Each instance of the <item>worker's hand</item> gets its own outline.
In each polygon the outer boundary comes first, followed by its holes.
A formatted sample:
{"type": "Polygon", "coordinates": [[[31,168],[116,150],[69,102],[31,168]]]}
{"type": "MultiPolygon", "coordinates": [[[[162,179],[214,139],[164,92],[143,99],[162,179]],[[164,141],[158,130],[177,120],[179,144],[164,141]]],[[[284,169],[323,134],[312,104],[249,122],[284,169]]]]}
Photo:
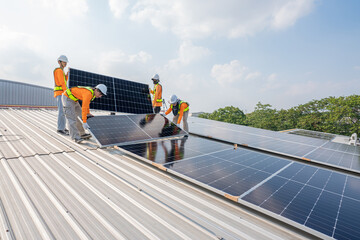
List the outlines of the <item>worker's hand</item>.
{"type": "Polygon", "coordinates": [[[180,128],[180,124],[176,124],[177,127],[180,128]]]}
{"type": "Polygon", "coordinates": [[[87,123],[83,123],[84,130],[85,129],[90,129],[90,127],[87,123]]]}
{"type": "Polygon", "coordinates": [[[166,115],[164,113],[160,113],[161,116],[165,117],[166,115]]]}

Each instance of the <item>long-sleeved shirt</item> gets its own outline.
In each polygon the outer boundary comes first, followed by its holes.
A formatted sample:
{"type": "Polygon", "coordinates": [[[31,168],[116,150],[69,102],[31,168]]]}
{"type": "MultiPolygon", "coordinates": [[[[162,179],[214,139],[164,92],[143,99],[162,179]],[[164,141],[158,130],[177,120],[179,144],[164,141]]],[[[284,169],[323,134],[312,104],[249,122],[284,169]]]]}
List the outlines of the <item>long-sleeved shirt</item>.
{"type": "MultiPolygon", "coordinates": [[[[87,119],[87,116],[90,112],[90,106],[89,108],[90,103],[94,96],[92,93],[92,92],[85,88],[72,87],[70,90],[73,95],[73,96],[82,101],[82,117],[83,123],[86,123],[87,119]]],[[[68,97],[69,97],[67,93],[65,91],[64,95],[68,97]]]]}
{"type": "MultiPolygon", "coordinates": [[[[180,108],[178,113],[179,115],[178,119],[177,124],[180,124],[183,116],[184,110],[190,106],[185,102],[181,102],[183,103],[178,103],[180,104],[180,108]]],[[[172,110],[173,104],[171,104],[169,109],[165,112],[165,115],[168,115],[172,110]]]]}
{"type": "Polygon", "coordinates": [[[154,90],[151,90],[150,93],[154,95],[154,97],[152,103],[153,107],[157,107],[157,106],[161,107],[162,105],[162,87],[159,83],[155,85],[154,90]]]}
{"type": "Polygon", "coordinates": [[[65,79],[68,80],[68,76],[64,73],[63,69],[59,68],[56,68],[53,73],[54,73],[55,88],[57,86],[62,88],[62,90],[58,90],[54,91],[54,96],[55,98],[60,95],[62,95],[65,90],[67,90],[67,88],[66,84],[65,79]]]}

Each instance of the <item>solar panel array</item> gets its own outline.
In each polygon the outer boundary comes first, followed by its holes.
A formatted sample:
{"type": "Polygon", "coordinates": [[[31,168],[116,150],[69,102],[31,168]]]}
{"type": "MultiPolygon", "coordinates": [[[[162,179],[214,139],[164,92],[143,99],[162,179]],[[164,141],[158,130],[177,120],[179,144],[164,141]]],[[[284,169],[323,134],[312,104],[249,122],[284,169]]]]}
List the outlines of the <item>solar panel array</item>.
{"type": "Polygon", "coordinates": [[[149,90],[149,86],[146,84],[139,83],[121,79],[97,74],[71,68],[69,75],[69,87],[82,86],[87,86],[94,87],[99,84],[105,84],[107,87],[107,95],[95,100],[91,102],[90,107],[92,109],[106,110],[107,111],[129,113],[140,114],[153,113],[153,110],[149,90]]]}
{"type": "Polygon", "coordinates": [[[255,209],[260,210],[288,223],[317,231],[320,238],[322,234],[339,239],[357,239],[360,235],[360,222],[358,218],[360,211],[360,178],[351,175],[312,166],[264,153],[242,148],[235,149],[232,145],[197,137],[192,136],[188,138],[156,141],[138,144],[121,146],[122,151],[135,156],[145,161],[160,165],[168,171],[215,192],[226,196],[255,209]]]}
{"type": "Polygon", "coordinates": [[[339,168],[358,173],[360,173],[360,149],[356,146],[346,145],[339,143],[330,142],[327,140],[302,136],[288,134],[238,125],[221,122],[193,117],[189,117],[190,133],[202,136],[209,137],[227,142],[241,144],[262,150],[268,151],[285,155],[334,167],[339,168]]]}
{"type": "Polygon", "coordinates": [[[90,127],[89,130],[101,147],[135,143],[154,140],[154,139],[184,136],[186,133],[166,118],[158,114],[138,114],[136,115],[119,115],[97,116],[88,119],[87,122],[90,127]]]}

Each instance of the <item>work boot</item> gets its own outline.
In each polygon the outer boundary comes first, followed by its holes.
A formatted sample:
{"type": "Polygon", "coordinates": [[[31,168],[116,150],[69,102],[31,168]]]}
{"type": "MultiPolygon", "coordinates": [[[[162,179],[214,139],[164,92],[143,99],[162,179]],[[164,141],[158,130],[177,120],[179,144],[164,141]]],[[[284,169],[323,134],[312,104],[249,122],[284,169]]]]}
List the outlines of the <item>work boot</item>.
{"type": "Polygon", "coordinates": [[[79,138],[79,139],[75,139],[74,141],[79,144],[85,139],[79,138]]]}
{"type": "Polygon", "coordinates": [[[58,133],[66,135],[69,135],[69,131],[66,129],[62,130],[57,130],[58,133]]]}
{"type": "Polygon", "coordinates": [[[92,137],[91,134],[84,134],[80,136],[82,137],[80,138],[85,139],[90,139],[92,137]]]}

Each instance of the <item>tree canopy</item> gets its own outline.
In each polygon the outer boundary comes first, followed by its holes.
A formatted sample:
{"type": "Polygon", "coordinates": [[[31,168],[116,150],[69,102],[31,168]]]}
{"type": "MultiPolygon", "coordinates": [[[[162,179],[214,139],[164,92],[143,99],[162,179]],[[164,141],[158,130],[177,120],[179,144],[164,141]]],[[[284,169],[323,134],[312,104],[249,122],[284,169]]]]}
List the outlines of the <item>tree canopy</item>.
{"type": "Polygon", "coordinates": [[[360,95],[352,95],[345,97],[330,97],[319,100],[313,100],[305,104],[299,105],[286,110],[285,109],[277,110],[273,108],[270,104],[262,104],[260,101],[255,107],[254,111],[245,115],[243,111],[236,107],[230,106],[220,108],[212,113],[208,113],[200,114],[199,117],[220,121],[243,125],[270,130],[278,131],[296,128],[330,133],[350,136],[353,133],[360,134],[360,95]]]}

